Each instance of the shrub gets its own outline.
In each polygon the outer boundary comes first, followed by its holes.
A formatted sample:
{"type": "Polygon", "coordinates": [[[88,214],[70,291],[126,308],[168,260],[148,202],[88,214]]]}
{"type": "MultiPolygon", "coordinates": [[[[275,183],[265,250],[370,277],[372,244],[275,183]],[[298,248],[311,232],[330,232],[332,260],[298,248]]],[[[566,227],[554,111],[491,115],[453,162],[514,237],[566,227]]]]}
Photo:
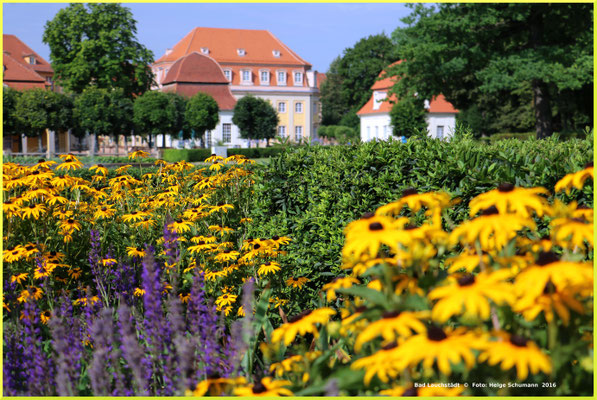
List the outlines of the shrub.
{"type": "Polygon", "coordinates": [[[229,156],[236,154],[243,155],[249,158],[268,158],[277,156],[285,151],[285,148],[279,147],[270,147],[266,148],[230,148],[227,152],[229,156]]]}
{"type": "Polygon", "coordinates": [[[172,162],[184,161],[191,162],[202,162],[211,155],[211,149],[164,149],[163,152],[163,158],[165,161],[172,162]]]}

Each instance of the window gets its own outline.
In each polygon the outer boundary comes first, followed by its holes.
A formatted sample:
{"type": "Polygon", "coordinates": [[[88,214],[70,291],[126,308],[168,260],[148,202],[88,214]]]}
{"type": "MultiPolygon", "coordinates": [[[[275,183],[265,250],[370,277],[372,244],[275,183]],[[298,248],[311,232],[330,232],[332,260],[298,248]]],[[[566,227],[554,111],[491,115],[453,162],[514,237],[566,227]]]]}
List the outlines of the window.
{"type": "Polygon", "coordinates": [[[384,139],[388,139],[388,125],[385,125],[384,128],[384,139]]]}
{"type": "Polygon", "coordinates": [[[229,123],[224,123],[223,125],[222,123],[222,128],[223,142],[226,143],[231,143],[231,124],[229,123]]]}
{"type": "Polygon", "coordinates": [[[278,126],[278,136],[282,137],[282,138],[286,137],[286,126],[278,126]]]}
{"type": "Polygon", "coordinates": [[[278,112],[281,113],[285,113],[286,111],[286,102],[278,102],[278,112]]]}
{"type": "Polygon", "coordinates": [[[260,78],[261,84],[269,84],[270,79],[269,78],[270,74],[269,71],[261,71],[260,74],[260,78]]]}
{"type": "Polygon", "coordinates": [[[375,138],[379,138],[379,127],[377,126],[375,126],[375,138]]]}
{"type": "Polygon", "coordinates": [[[444,134],[444,126],[437,126],[437,138],[442,139],[444,134]]]}
{"type": "Polygon", "coordinates": [[[201,53],[205,55],[208,55],[209,53],[209,48],[203,47],[201,49],[201,53]]]}
{"type": "Polygon", "coordinates": [[[248,83],[251,82],[251,71],[249,70],[242,70],[242,80],[244,83],[248,83]]]}
{"type": "Polygon", "coordinates": [[[302,72],[294,72],[294,85],[302,85],[303,81],[303,76],[302,72]]]}
{"type": "Polygon", "coordinates": [[[225,69],[224,72],[224,74],[227,80],[230,81],[232,80],[232,71],[229,69],[225,69]]]}
{"type": "Polygon", "coordinates": [[[303,127],[301,126],[295,126],[295,139],[297,142],[301,140],[302,139],[303,131],[303,127]]]}
{"type": "Polygon", "coordinates": [[[367,126],[367,133],[366,140],[369,141],[370,139],[370,126],[367,126]]]}
{"type": "Polygon", "coordinates": [[[205,135],[206,141],[206,147],[210,147],[212,142],[212,136],[211,131],[207,131],[205,135]]]}
{"type": "Polygon", "coordinates": [[[36,57],[30,56],[28,60],[28,63],[34,65],[32,64],[36,64],[36,62],[35,58],[36,57]]]}
{"type": "Polygon", "coordinates": [[[237,50],[237,54],[240,56],[244,56],[246,54],[245,49],[240,48],[238,49],[237,50]]]}
{"type": "Polygon", "coordinates": [[[303,111],[303,103],[299,102],[298,102],[296,103],[295,104],[295,113],[302,113],[303,111]]]}
{"type": "Polygon", "coordinates": [[[277,76],[277,84],[280,85],[286,85],[286,72],[284,71],[278,71],[277,76]]]}
{"type": "Polygon", "coordinates": [[[273,50],[272,52],[274,57],[279,58],[280,56],[280,51],[278,50],[273,50]]]}

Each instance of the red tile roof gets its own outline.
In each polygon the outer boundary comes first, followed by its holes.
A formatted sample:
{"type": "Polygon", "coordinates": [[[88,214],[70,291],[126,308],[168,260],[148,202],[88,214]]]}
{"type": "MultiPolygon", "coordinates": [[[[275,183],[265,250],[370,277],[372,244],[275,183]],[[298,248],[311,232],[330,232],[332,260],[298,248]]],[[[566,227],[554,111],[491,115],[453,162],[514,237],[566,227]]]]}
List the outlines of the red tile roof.
{"type": "Polygon", "coordinates": [[[317,87],[320,91],[321,90],[321,86],[326,79],[327,77],[325,73],[318,73],[317,76],[317,87]]]}
{"type": "Polygon", "coordinates": [[[3,34],[3,51],[9,53],[15,60],[24,65],[37,72],[48,73],[53,73],[53,70],[49,63],[14,35],[7,34],[3,34]],[[23,57],[34,55],[36,64],[28,64],[23,57]]]}
{"type": "MultiPolygon", "coordinates": [[[[392,95],[387,99],[381,103],[378,109],[373,109],[374,101],[374,95],[372,94],[368,101],[357,113],[357,115],[375,114],[382,113],[388,113],[396,101],[396,96],[392,95]]],[[[452,104],[448,102],[442,94],[437,95],[431,99],[427,112],[434,113],[458,113],[459,111],[454,108],[452,104]]],[[[396,77],[388,76],[384,70],[379,74],[378,79],[380,80],[375,81],[371,88],[374,91],[386,92],[396,83],[396,77]]],[[[402,62],[402,60],[400,60],[389,65],[393,66],[402,62]]]]}
{"type": "Polygon", "coordinates": [[[210,83],[218,83],[229,84],[222,70],[215,60],[205,55],[200,54],[197,52],[193,52],[178,59],[170,68],[168,73],[162,83],[164,85],[175,82],[210,83]]]}
{"type": "Polygon", "coordinates": [[[13,57],[5,52],[3,53],[3,64],[4,68],[3,77],[3,82],[8,86],[16,89],[35,88],[33,87],[45,88],[45,79],[36,72],[19,62],[13,57]]]}
{"type": "Polygon", "coordinates": [[[209,55],[219,63],[267,64],[295,66],[303,66],[310,70],[311,65],[299,56],[268,31],[262,30],[232,29],[196,27],[172,48],[171,52],[162,56],[155,63],[172,62],[185,55],[195,51],[201,53],[202,48],[209,50],[209,55]],[[238,55],[237,49],[244,49],[245,56],[238,55]],[[279,51],[279,56],[274,55],[274,51],[279,51]]]}
{"type": "Polygon", "coordinates": [[[162,87],[162,91],[167,92],[175,92],[186,97],[190,97],[200,92],[208,94],[214,98],[218,104],[219,110],[233,110],[236,103],[236,99],[232,95],[228,86],[226,85],[221,85],[186,83],[171,83],[162,87]]]}

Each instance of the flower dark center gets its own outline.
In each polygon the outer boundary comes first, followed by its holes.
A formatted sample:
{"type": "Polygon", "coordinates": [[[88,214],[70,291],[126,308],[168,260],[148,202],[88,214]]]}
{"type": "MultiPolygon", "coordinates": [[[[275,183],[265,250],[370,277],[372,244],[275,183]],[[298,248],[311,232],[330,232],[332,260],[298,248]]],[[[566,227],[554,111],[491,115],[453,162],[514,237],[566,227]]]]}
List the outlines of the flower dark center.
{"type": "Polygon", "coordinates": [[[594,164],[593,162],[588,162],[590,163],[585,164],[584,168],[587,169],[587,168],[591,168],[595,165],[594,164]]]}
{"type": "Polygon", "coordinates": [[[433,325],[428,328],[427,332],[427,336],[429,340],[434,341],[441,341],[447,338],[447,336],[443,330],[440,327],[433,325]]]}
{"type": "Polygon", "coordinates": [[[229,254],[231,251],[232,250],[228,250],[224,251],[225,254],[229,254]]]}
{"type": "Polygon", "coordinates": [[[57,255],[56,251],[51,251],[53,252],[50,252],[51,257],[52,256],[56,256],[57,255]]]}
{"type": "Polygon", "coordinates": [[[583,224],[585,224],[587,221],[583,218],[572,218],[572,221],[577,222],[583,224]]]}
{"type": "Polygon", "coordinates": [[[559,259],[557,255],[553,252],[549,251],[550,252],[540,252],[538,258],[535,265],[544,266],[551,263],[559,261],[559,259]]]}
{"type": "Polygon", "coordinates": [[[263,265],[267,266],[270,266],[271,264],[271,262],[268,262],[263,265]]]}
{"type": "Polygon", "coordinates": [[[253,386],[252,391],[255,395],[256,394],[262,393],[267,391],[267,389],[260,381],[253,386]]]}
{"type": "Polygon", "coordinates": [[[361,219],[367,219],[372,218],[375,214],[371,212],[368,212],[364,213],[361,217],[361,219]]]}
{"type": "Polygon", "coordinates": [[[418,193],[416,189],[411,187],[404,190],[403,190],[402,194],[402,198],[412,195],[416,194],[418,193]]]}
{"type": "Polygon", "coordinates": [[[464,275],[458,279],[458,285],[462,287],[473,285],[475,282],[475,276],[471,274],[466,274],[464,275]]]}
{"type": "Polygon", "coordinates": [[[102,207],[101,210],[102,211],[107,211],[107,208],[106,207],[102,207]]]}
{"type": "Polygon", "coordinates": [[[26,245],[25,248],[25,249],[29,251],[35,248],[33,247],[35,246],[30,245],[26,245]]]}
{"type": "Polygon", "coordinates": [[[272,237],[272,240],[277,241],[279,238],[279,236],[275,235],[272,237]]]}
{"type": "Polygon", "coordinates": [[[199,245],[203,245],[206,243],[202,240],[198,242],[199,245]]]}
{"type": "Polygon", "coordinates": [[[175,222],[179,224],[182,223],[182,219],[179,219],[175,222]]]}
{"type": "Polygon", "coordinates": [[[140,252],[142,252],[142,248],[141,247],[137,247],[136,250],[140,252]]]}
{"type": "Polygon", "coordinates": [[[306,310],[288,319],[289,322],[292,323],[296,322],[310,314],[313,311],[311,310],[306,310]]]}
{"type": "Polygon", "coordinates": [[[72,219],[68,219],[67,222],[69,224],[73,224],[74,222],[74,220],[72,219]]]}
{"type": "Polygon", "coordinates": [[[512,335],[510,338],[510,343],[518,347],[526,347],[528,341],[529,340],[519,335],[512,335]]]}
{"type": "Polygon", "coordinates": [[[36,175],[40,174],[40,171],[36,171],[32,172],[32,175],[36,175]]]}
{"type": "Polygon", "coordinates": [[[254,247],[255,250],[259,249],[261,247],[260,244],[255,244],[254,247]]]}
{"type": "Polygon", "coordinates": [[[387,319],[395,318],[401,314],[401,311],[392,311],[388,312],[384,312],[382,315],[382,318],[387,319]]]}
{"type": "Polygon", "coordinates": [[[30,205],[29,208],[34,209],[35,207],[35,205],[30,205]]]}
{"type": "Polygon", "coordinates": [[[212,157],[216,157],[216,154],[214,153],[211,154],[212,157]]]}
{"type": "Polygon", "coordinates": [[[405,229],[403,230],[413,230],[417,228],[415,225],[409,224],[403,228],[405,229]]]}
{"type": "Polygon", "coordinates": [[[510,183],[501,183],[497,188],[499,192],[510,192],[514,190],[514,185],[510,183]]]}
{"type": "Polygon", "coordinates": [[[554,285],[551,281],[548,281],[544,288],[543,293],[544,294],[556,293],[556,289],[554,285]]]}
{"type": "Polygon", "coordinates": [[[97,167],[100,168],[104,168],[103,164],[98,164],[97,167]]]}
{"type": "Polygon", "coordinates": [[[357,313],[360,313],[365,311],[367,310],[367,306],[360,306],[355,309],[356,314],[357,313]]]}
{"type": "Polygon", "coordinates": [[[483,210],[481,213],[481,215],[486,216],[499,214],[499,213],[498,209],[494,206],[492,206],[488,208],[483,210]]]}
{"type": "Polygon", "coordinates": [[[44,158],[40,158],[38,161],[38,163],[44,163],[45,161],[45,159],[44,158]]]}
{"type": "Polygon", "coordinates": [[[402,397],[418,396],[418,389],[414,387],[411,387],[403,392],[402,397]]]}
{"type": "Polygon", "coordinates": [[[392,342],[382,347],[383,350],[390,350],[397,347],[397,342],[392,342]]]}
{"type": "Polygon", "coordinates": [[[369,230],[373,231],[382,230],[383,230],[383,225],[379,222],[374,222],[369,224],[369,230]]]}

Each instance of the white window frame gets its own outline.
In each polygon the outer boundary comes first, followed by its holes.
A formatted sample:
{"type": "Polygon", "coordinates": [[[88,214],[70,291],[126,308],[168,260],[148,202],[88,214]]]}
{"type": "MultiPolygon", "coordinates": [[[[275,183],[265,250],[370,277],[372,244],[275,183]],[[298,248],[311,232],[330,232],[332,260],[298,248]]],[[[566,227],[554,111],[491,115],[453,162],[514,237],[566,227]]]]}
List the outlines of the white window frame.
{"type": "Polygon", "coordinates": [[[303,103],[301,102],[296,102],[294,112],[297,113],[303,113],[303,103]]]}
{"type": "Polygon", "coordinates": [[[223,71],[226,79],[230,82],[232,81],[232,70],[230,69],[224,69],[223,71]]]}
{"type": "Polygon", "coordinates": [[[438,125],[436,128],[436,137],[440,139],[443,139],[444,135],[444,126],[442,125],[438,125]]]}
{"type": "Polygon", "coordinates": [[[232,124],[230,123],[223,123],[222,126],[222,139],[223,143],[231,143],[232,135],[232,124]]]}
{"type": "Polygon", "coordinates": [[[281,56],[281,52],[278,50],[273,50],[272,53],[274,57],[279,58],[281,56]]]}
{"type": "Polygon", "coordinates": [[[278,70],[277,73],[276,77],[277,79],[277,85],[280,86],[286,86],[287,84],[287,77],[288,79],[287,72],[284,70],[278,70]],[[280,79],[281,76],[283,76],[283,80],[280,79]]]}
{"type": "Polygon", "coordinates": [[[301,86],[303,85],[304,77],[304,73],[301,71],[294,71],[293,74],[293,82],[294,86],[301,86]],[[295,79],[297,78],[298,75],[300,78],[299,80],[295,79]]]}
{"type": "Polygon", "coordinates": [[[277,130],[278,136],[282,137],[282,138],[286,137],[286,126],[284,125],[280,125],[277,130]]]}
{"type": "Polygon", "coordinates": [[[260,70],[260,84],[263,85],[269,85],[270,83],[270,75],[271,75],[269,70],[260,70]],[[263,79],[265,73],[267,78],[265,80],[263,79]]]}
{"type": "Polygon", "coordinates": [[[279,101],[277,107],[278,114],[279,113],[285,113],[287,112],[286,103],[285,101],[279,101]]]}
{"type": "Polygon", "coordinates": [[[241,72],[241,83],[244,84],[252,84],[252,71],[249,69],[242,69],[241,72]],[[248,73],[249,75],[249,79],[247,80],[245,80],[245,73],[248,73]]]}
{"type": "Polygon", "coordinates": [[[295,141],[297,142],[302,139],[303,135],[303,126],[302,126],[298,125],[300,126],[295,126],[295,141]]]}

